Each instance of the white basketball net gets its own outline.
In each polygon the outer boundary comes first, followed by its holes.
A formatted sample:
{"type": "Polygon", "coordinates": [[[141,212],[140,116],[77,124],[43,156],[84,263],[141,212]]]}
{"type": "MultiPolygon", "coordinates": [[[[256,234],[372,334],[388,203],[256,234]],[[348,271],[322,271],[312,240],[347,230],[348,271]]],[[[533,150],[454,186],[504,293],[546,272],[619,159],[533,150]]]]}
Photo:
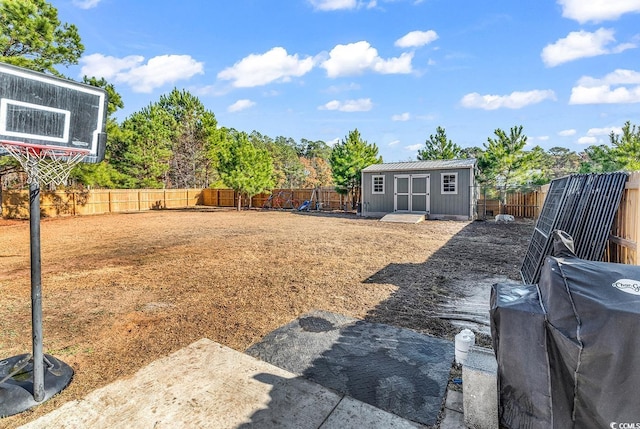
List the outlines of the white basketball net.
{"type": "Polygon", "coordinates": [[[27,181],[29,184],[37,182],[56,186],[66,184],[71,170],[86,157],[89,151],[85,150],[68,148],[18,145],[8,142],[0,141],[0,147],[6,151],[14,158],[18,161],[27,175],[27,181]]]}

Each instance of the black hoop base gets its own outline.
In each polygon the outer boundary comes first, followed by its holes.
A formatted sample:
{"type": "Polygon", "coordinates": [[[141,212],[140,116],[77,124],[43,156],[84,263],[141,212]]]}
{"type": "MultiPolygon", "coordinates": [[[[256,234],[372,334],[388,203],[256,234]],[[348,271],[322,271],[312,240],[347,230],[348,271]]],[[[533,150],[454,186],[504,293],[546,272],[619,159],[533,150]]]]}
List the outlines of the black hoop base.
{"type": "MultiPolygon", "coordinates": [[[[19,373],[11,377],[0,385],[0,418],[17,414],[43,403],[61,391],[69,385],[73,376],[73,369],[68,365],[52,356],[45,354],[44,371],[44,381],[45,395],[43,401],[37,402],[33,395],[33,361],[29,362],[19,373]]],[[[0,379],[4,378],[5,374],[9,374],[12,367],[30,355],[24,354],[0,360],[0,379]]]]}

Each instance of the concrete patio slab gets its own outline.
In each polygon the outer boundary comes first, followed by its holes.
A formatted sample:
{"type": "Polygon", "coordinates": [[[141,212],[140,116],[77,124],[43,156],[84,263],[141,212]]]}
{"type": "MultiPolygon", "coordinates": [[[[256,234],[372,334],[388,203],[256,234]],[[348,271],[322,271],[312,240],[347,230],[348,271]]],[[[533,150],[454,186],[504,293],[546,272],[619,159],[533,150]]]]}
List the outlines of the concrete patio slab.
{"type": "Polygon", "coordinates": [[[399,213],[391,213],[386,215],[379,220],[382,222],[409,223],[419,223],[425,220],[425,214],[399,213]]]}
{"type": "Polygon", "coordinates": [[[320,429],[355,429],[374,428],[397,429],[411,429],[424,428],[424,426],[411,422],[362,402],[349,397],[345,396],[340,403],[323,424],[320,429]]]}
{"type": "Polygon", "coordinates": [[[460,429],[465,427],[463,411],[463,396],[462,392],[448,390],[445,405],[443,418],[439,425],[438,429],[460,429]]]}
{"type": "Polygon", "coordinates": [[[25,429],[56,428],[74,429],[79,428],[106,429],[129,428],[144,429],[183,428],[302,428],[317,429],[377,427],[410,428],[412,424],[394,415],[373,408],[279,368],[223,346],[207,339],[203,339],[185,348],[154,362],[143,368],[130,378],[117,381],[93,392],[81,400],[69,402],[58,409],[21,427],[25,429]]]}
{"type": "Polygon", "coordinates": [[[454,354],[453,342],[420,334],[414,331],[350,318],[342,315],[321,311],[315,311],[302,316],[267,335],[264,339],[247,350],[250,355],[292,372],[324,386],[409,420],[425,425],[435,425],[442,407],[454,354]]]}

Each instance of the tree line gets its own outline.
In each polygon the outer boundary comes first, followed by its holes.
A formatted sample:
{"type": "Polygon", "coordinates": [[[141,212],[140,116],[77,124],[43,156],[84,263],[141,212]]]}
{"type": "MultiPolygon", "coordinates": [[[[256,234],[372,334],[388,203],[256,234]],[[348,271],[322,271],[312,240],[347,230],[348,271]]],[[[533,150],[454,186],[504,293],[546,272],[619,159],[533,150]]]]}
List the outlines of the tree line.
{"type": "MultiPolygon", "coordinates": [[[[384,162],[375,143],[368,143],[357,129],[352,130],[341,140],[332,146],[321,140],[295,140],[286,136],[269,137],[255,130],[250,133],[219,126],[214,113],[206,109],[200,100],[188,91],[176,88],[118,123],[114,115],[125,103],[112,84],[103,79],[85,75],[83,82],[105,89],[109,93],[106,158],[100,164],[81,164],[71,172],[72,185],[109,188],[199,188],[224,186],[250,196],[275,188],[311,188],[321,186],[335,186],[339,192],[359,197],[360,171],[368,165],[384,162]]],[[[527,138],[520,124],[507,131],[498,129],[480,146],[463,148],[447,137],[446,130],[439,125],[418,153],[417,160],[473,158],[478,159],[478,181],[485,186],[501,189],[512,189],[543,184],[566,174],[640,169],[640,128],[627,121],[620,135],[611,133],[608,144],[590,146],[579,153],[560,147],[554,147],[546,151],[539,146],[527,149],[527,138]]],[[[56,67],[77,64],[84,50],[77,28],[73,24],[61,23],[53,6],[44,0],[0,0],[0,61],[46,73],[62,76],[56,67]]],[[[13,187],[22,185],[16,162],[9,157],[0,157],[0,186],[13,187]]]]}
{"type": "Polygon", "coordinates": [[[478,180],[481,184],[504,189],[541,185],[545,184],[556,178],[576,173],[599,173],[617,171],[634,171],[640,169],[640,128],[627,121],[622,128],[622,134],[611,132],[609,136],[609,144],[593,145],[578,153],[562,147],[553,147],[546,151],[539,146],[526,150],[528,138],[524,133],[522,125],[512,127],[508,133],[498,127],[481,147],[462,148],[447,137],[445,129],[441,127],[436,127],[436,133],[429,136],[425,143],[425,148],[418,151],[418,160],[426,160],[467,158],[476,158],[478,162],[478,180]]]}

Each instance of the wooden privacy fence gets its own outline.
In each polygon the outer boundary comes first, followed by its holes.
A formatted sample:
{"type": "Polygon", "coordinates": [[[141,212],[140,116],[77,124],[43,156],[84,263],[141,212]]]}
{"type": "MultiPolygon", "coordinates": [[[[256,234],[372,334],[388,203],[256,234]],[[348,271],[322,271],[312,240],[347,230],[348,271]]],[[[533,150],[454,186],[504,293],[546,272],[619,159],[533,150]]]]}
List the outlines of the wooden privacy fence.
{"type": "MultiPolygon", "coordinates": [[[[199,205],[219,207],[235,207],[237,203],[237,193],[230,189],[145,189],[123,190],[94,189],[82,191],[75,190],[47,192],[41,191],[41,215],[47,217],[102,214],[143,211],[157,209],[193,207],[199,205]]],[[[2,216],[6,218],[25,219],[29,218],[29,191],[2,191],[2,216]]],[[[344,209],[346,202],[350,200],[339,194],[332,188],[321,188],[315,191],[314,202],[320,202],[324,210],[333,210],[344,209]]],[[[280,191],[285,198],[290,197],[298,203],[311,199],[313,189],[277,189],[272,192],[277,195],[280,191]]],[[[252,207],[262,207],[264,203],[272,194],[266,193],[252,197],[252,207]]],[[[244,197],[243,207],[248,206],[248,201],[244,197]]]]}
{"type": "MultiPolygon", "coordinates": [[[[251,207],[262,207],[271,195],[280,195],[286,201],[287,199],[294,200],[298,203],[302,203],[306,200],[311,200],[314,189],[282,189],[275,189],[271,192],[256,195],[251,198],[251,207]]],[[[229,207],[233,207],[237,206],[237,193],[230,189],[204,189],[202,192],[202,204],[206,206],[229,207]]],[[[321,203],[322,210],[341,210],[345,208],[345,204],[351,200],[336,192],[334,188],[319,188],[313,197],[313,201],[321,203]]],[[[242,204],[243,208],[249,206],[247,199],[243,197],[242,204]]]]}
{"type": "Polygon", "coordinates": [[[632,172],[626,183],[624,192],[613,224],[605,254],[605,260],[611,262],[615,262],[634,265],[640,265],[640,261],[638,258],[638,244],[640,232],[640,211],[639,207],[640,197],[640,172],[632,172]]]}
{"type": "MultiPolygon", "coordinates": [[[[47,217],[100,214],[142,211],[156,209],[189,207],[202,204],[202,189],[153,189],[115,190],[100,189],[81,191],[75,190],[47,192],[41,191],[41,215],[47,217]]],[[[2,191],[2,217],[11,218],[25,219],[29,217],[29,190],[22,191],[2,191]]]]}
{"type": "Polygon", "coordinates": [[[511,192],[507,194],[504,206],[499,199],[485,199],[481,195],[477,203],[477,213],[480,218],[492,217],[498,214],[508,214],[520,218],[526,218],[537,219],[541,208],[543,204],[545,195],[539,190],[528,192],[511,192]]]}

